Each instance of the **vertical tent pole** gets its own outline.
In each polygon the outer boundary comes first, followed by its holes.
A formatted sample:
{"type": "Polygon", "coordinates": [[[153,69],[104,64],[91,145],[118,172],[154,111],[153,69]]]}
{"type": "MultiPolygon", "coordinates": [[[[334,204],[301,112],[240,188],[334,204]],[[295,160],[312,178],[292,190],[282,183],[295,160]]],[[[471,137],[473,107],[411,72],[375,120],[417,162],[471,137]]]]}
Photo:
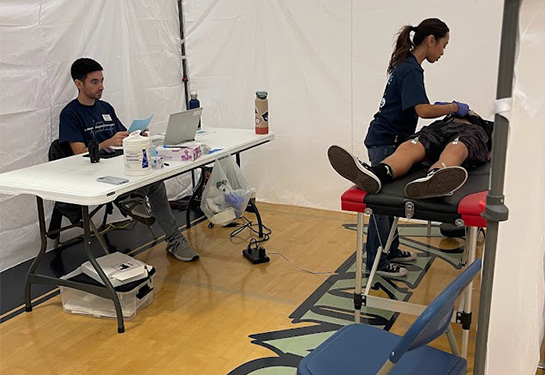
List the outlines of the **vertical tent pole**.
{"type": "MultiPolygon", "coordinates": [[[[474,375],[484,375],[486,365],[490,310],[492,293],[499,222],[507,220],[508,214],[508,209],[505,205],[503,196],[509,120],[501,114],[496,113],[494,122],[493,141],[490,184],[484,216],[487,220],[487,229],[481,290],[480,295],[477,338],[475,352],[474,375]]],[[[497,100],[510,99],[512,95],[514,68],[518,29],[518,22],[521,0],[505,0],[504,5],[502,26],[497,89],[497,100]]]]}
{"type": "Polygon", "coordinates": [[[186,109],[190,108],[189,107],[189,90],[188,79],[187,59],[186,55],[184,23],[183,10],[183,0],[178,0],[178,10],[180,30],[181,45],[182,71],[185,97],[186,109]]]}

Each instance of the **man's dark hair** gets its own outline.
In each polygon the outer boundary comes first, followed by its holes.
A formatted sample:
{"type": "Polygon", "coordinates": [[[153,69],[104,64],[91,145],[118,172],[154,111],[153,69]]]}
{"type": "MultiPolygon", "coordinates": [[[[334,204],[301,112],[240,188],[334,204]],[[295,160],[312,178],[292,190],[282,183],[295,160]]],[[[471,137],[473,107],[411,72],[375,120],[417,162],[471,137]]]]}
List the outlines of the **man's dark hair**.
{"type": "Polygon", "coordinates": [[[103,70],[102,66],[94,60],[89,58],[80,58],[73,63],[71,67],[71,75],[73,80],[77,80],[84,81],[88,73],[99,71],[103,70]]]}

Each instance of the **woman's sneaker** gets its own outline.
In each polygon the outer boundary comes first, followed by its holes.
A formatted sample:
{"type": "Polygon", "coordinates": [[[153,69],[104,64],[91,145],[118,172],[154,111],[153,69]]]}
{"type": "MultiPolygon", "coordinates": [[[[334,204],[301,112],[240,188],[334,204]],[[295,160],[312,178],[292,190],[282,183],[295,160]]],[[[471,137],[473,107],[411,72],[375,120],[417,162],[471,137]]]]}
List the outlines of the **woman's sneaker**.
{"type": "Polygon", "coordinates": [[[180,237],[168,242],[166,248],[166,252],[174,257],[178,260],[186,262],[190,262],[199,259],[199,255],[189,244],[186,238],[182,236],[180,237]]]}
{"type": "Polygon", "coordinates": [[[362,163],[348,152],[339,146],[331,146],[328,150],[328,157],[331,164],[335,171],[345,178],[357,185],[361,189],[369,193],[378,193],[381,188],[381,183],[378,177],[371,171],[369,166],[364,163],[362,163]]]}
{"type": "Polygon", "coordinates": [[[425,177],[417,179],[407,184],[405,188],[405,195],[409,198],[416,199],[420,199],[447,196],[451,195],[463,185],[467,179],[468,173],[463,167],[457,166],[451,166],[438,169],[431,170],[425,177]]]}
{"type": "Polygon", "coordinates": [[[389,263],[384,266],[377,269],[376,274],[377,274],[384,277],[401,277],[406,276],[408,272],[407,269],[396,264],[390,263],[389,263]]]}
{"type": "Polygon", "coordinates": [[[401,263],[410,262],[416,260],[416,255],[415,253],[403,250],[395,250],[397,251],[393,251],[388,254],[388,260],[391,262],[397,262],[401,263]]]}

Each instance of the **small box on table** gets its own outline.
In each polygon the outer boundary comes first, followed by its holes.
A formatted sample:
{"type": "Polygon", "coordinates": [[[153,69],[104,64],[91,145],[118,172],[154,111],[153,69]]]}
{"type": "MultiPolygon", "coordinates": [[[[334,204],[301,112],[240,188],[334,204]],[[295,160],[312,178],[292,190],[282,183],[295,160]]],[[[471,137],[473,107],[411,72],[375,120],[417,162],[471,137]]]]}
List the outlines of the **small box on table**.
{"type": "Polygon", "coordinates": [[[163,156],[165,160],[184,161],[192,161],[197,159],[201,156],[202,152],[200,144],[196,143],[187,143],[178,147],[174,146],[157,146],[156,148],[158,156],[163,156]]]}

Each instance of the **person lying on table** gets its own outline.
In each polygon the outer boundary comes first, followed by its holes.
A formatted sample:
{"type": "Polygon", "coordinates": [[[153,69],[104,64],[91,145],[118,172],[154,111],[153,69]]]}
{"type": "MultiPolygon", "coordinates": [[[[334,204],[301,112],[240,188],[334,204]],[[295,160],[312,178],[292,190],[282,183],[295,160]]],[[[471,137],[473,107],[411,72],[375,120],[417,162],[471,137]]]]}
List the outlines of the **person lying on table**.
{"type": "MultiPolygon", "coordinates": [[[[405,25],[398,32],[394,48],[388,65],[386,86],[377,111],[369,126],[364,142],[372,166],[379,165],[399,147],[416,130],[418,118],[439,118],[452,113],[464,116],[469,108],[466,104],[455,101],[451,103],[441,103],[431,105],[428,99],[424,82],[424,61],[432,65],[441,59],[450,40],[450,29],[441,19],[429,18],[420,22],[417,26],[405,25]]],[[[332,147],[329,153],[334,168],[342,175],[368,191],[379,191],[380,185],[373,176],[375,172],[368,176],[365,168],[345,151],[337,147],[332,147]]],[[[416,260],[416,254],[399,248],[399,239],[396,230],[389,254],[381,253],[377,273],[384,277],[399,277],[407,275],[408,271],[402,264],[416,260]]],[[[367,270],[371,270],[379,248],[385,243],[394,221],[394,217],[382,215],[372,215],[369,222],[366,247],[367,257],[367,270]]],[[[376,173],[381,177],[384,168],[379,168],[376,173]]],[[[394,176],[389,168],[386,173],[388,179],[388,173],[394,176]]]]}
{"type": "MultiPolygon", "coordinates": [[[[71,65],[71,75],[78,92],[78,96],[64,107],[60,115],[59,138],[60,142],[68,142],[74,154],[81,154],[87,152],[87,145],[96,137],[100,149],[116,146],[122,146],[124,138],[128,136],[128,132],[116,115],[114,108],[108,103],[101,100],[104,87],[104,78],[102,66],[94,60],[87,58],[80,58],[71,65]]],[[[166,252],[178,260],[187,262],[197,260],[200,256],[189,244],[187,240],[180,232],[169,205],[165,185],[161,180],[138,189],[116,200],[116,204],[124,215],[128,215],[149,226],[156,220],[165,233],[167,243],[166,252]]]]}
{"type": "Polygon", "coordinates": [[[419,199],[447,196],[451,195],[465,183],[468,175],[467,170],[472,169],[490,160],[492,123],[483,119],[473,111],[469,110],[466,116],[458,117],[451,114],[424,127],[418,132],[408,137],[407,141],[398,146],[394,153],[384,159],[381,163],[371,166],[361,162],[347,151],[338,146],[331,146],[328,151],[329,160],[334,169],[342,176],[349,180],[368,193],[377,193],[381,190],[382,184],[387,183],[406,174],[416,164],[422,162],[432,163],[426,176],[410,182],[405,186],[405,194],[408,198],[419,199]]]}

